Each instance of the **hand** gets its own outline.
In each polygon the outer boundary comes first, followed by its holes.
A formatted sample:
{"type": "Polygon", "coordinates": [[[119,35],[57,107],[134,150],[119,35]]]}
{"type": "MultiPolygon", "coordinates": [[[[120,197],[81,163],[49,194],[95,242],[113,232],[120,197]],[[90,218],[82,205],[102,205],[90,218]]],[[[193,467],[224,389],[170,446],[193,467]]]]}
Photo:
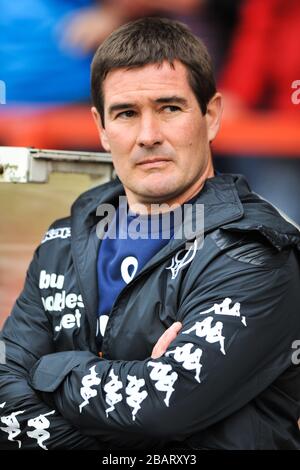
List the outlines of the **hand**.
{"type": "Polygon", "coordinates": [[[179,322],[175,322],[164,332],[158,340],[153,349],[151,355],[152,359],[156,359],[162,356],[166,351],[171,343],[177,336],[177,335],[182,327],[182,324],[179,322]]]}

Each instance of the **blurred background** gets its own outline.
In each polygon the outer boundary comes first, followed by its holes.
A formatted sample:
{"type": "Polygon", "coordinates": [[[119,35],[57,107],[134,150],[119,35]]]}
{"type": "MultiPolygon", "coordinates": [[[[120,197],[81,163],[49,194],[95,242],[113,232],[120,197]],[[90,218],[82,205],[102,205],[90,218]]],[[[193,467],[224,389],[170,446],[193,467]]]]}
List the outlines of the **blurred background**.
{"type": "MultiPolygon", "coordinates": [[[[245,174],[253,189],[271,202],[300,225],[300,39],[300,0],[41,0],[0,0],[0,146],[26,146],[46,149],[101,150],[99,140],[90,115],[89,80],[91,58],[96,48],[110,32],[127,21],[143,16],[161,16],[175,18],[185,22],[205,43],[213,59],[218,86],[225,96],[225,113],[221,131],[213,146],[215,165],[219,171],[245,174]]],[[[55,174],[46,185],[31,184],[23,185],[0,184],[1,232],[0,239],[0,328],[23,285],[26,270],[34,249],[53,220],[69,213],[70,206],[76,196],[93,184],[87,176],[55,174]]]]}

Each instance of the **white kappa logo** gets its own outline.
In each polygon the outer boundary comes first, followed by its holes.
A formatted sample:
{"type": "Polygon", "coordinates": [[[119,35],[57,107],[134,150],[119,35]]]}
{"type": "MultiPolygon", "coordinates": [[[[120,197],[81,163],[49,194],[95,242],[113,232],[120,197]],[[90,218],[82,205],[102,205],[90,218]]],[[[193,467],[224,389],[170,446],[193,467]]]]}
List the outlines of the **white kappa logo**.
{"type": "Polygon", "coordinates": [[[108,376],[112,379],[104,386],[104,390],[106,394],[105,400],[107,404],[111,406],[105,410],[106,414],[107,419],[108,418],[108,414],[115,409],[115,405],[121,401],[122,401],[122,397],[121,393],[116,393],[123,388],[122,382],[119,379],[118,381],[118,377],[114,372],[112,368],[108,376]]]}
{"type": "MultiPolygon", "coordinates": [[[[14,412],[9,415],[1,417],[1,422],[7,426],[5,427],[0,427],[0,429],[8,434],[8,440],[12,442],[16,442],[18,443],[18,447],[21,448],[21,441],[19,440],[14,441],[16,437],[21,433],[20,424],[17,419],[16,416],[25,412],[25,410],[20,411],[14,412]]],[[[5,401],[3,405],[4,406],[5,405],[5,401]]]]}
{"type": "Polygon", "coordinates": [[[45,417],[55,413],[55,410],[52,410],[52,411],[44,414],[40,414],[40,415],[34,418],[28,420],[28,423],[27,423],[29,427],[33,427],[35,429],[32,431],[28,431],[27,433],[28,437],[35,439],[36,439],[38,446],[45,450],[49,450],[48,449],[44,444],[44,440],[45,441],[50,438],[50,433],[46,430],[51,427],[50,426],[50,421],[45,417]]]}
{"type": "Polygon", "coordinates": [[[193,343],[187,343],[180,347],[176,347],[175,350],[166,352],[164,356],[169,357],[172,353],[174,358],[178,363],[182,363],[182,367],[188,371],[195,370],[195,380],[200,383],[200,373],[202,366],[200,360],[202,355],[202,351],[200,348],[196,348],[194,352],[192,352],[194,345],[193,343]]]}
{"type": "Polygon", "coordinates": [[[80,413],[82,412],[82,408],[89,404],[90,399],[96,397],[98,393],[97,390],[92,388],[92,386],[101,384],[101,380],[98,376],[98,374],[96,371],[96,364],[89,369],[90,373],[90,374],[85,375],[82,379],[82,386],[80,389],[80,394],[84,401],[79,405],[79,409],[80,413]]]}
{"type": "Polygon", "coordinates": [[[225,347],[224,349],[225,336],[222,335],[223,323],[218,320],[214,326],[212,326],[213,317],[209,316],[200,322],[197,321],[191,328],[183,332],[182,334],[189,334],[195,332],[196,336],[201,338],[205,338],[208,343],[212,343],[219,342],[220,346],[220,350],[225,356],[225,347]]]}
{"type": "Polygon", "coordinates": [[[240,317],[241,318],[241,322],[246,326],[247,326],[246,322],[246,318],[245,316],[241,316],[240,312],[240,308],[241,304],[238,302],[234,303],[232,307],[230,309],[230,304],[232,303],[232,299],[228,297],[227,297],[219,304],[215,304],[210,308],[202,312],[200,312],[200,315],[206,314],[212,312],[213,312],[217,315],[223,315],[240,317]]]}
{"type": "Polygon", "coordinates": [[[71,237],[71,228],[69,227],[61,227],[63,228],[51,229],[48,231],[46,233],[42,241],[41,242],[42,244],[48,241],[58,238],[65,239],[71,237]]]}
{"type": "Polygon", "coordinates": [[[145,386],[145,379],[139,379],[135,376],[127,375],[128,384],[125,390],[127,395],[126,402],[133,409],[132,414],[132,418],[134,422],[138,410],[141,409],[141,404],[148,395],[147,390],[141,390],[142,387],[145,386]]]}
{"type": "Polygon", "coordinates": [[[153,369],[150,373],[150,379],[155,382],[155,386],[158,391],[166,392],[166,397],[165,395],[164,401],[167,407],[169,407],[170,398],[175,389],[173,386],[179,375],[171,368],[173,367],[169,364],[165,364],[160,362],[155,362],[151,361],[147,363],[148,368],[150,365],[153,369]]]}
{"type": "Polygon", "coordinates": [[[113,411],[115,409],[115,405],[121,401],[122,401],[122,394],[118,393],[117,392],[123,388],[122,382],[119,379],[118,381],[118,377],[114,372],[112,368],[108,376],[112,379],[104,386],[104,390],[106,394],[105,400],[107,404],[111,406],[105,410],[106,412],[106,417],[108,417],[109,413],[113,411]]]}

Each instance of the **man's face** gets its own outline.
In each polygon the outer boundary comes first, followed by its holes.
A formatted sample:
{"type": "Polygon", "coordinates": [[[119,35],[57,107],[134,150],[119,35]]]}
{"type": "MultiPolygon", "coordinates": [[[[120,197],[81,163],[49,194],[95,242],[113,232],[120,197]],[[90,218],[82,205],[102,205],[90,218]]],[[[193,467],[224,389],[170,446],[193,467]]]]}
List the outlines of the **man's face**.
{"type": "Polygon", "coordinates": [[[101,126],[99,116],[94,107],[92,111],[98,126],[103,147],[112,154],[113,163],[117,174],[124,186],[130,205],[137,202],[146,204],[184,202],[198,192],[206,178],[213,176],[213,172],[209,142],[214,138],[218,130],[221,111],[220,96],[216,95],[210,102],[207,114],[203,116],[196,98],[188,82],[186,67],[180,61],[174,61],[174,68],[166,61],[162,65],[152,64],[132,69],[116,69],[109,73],[103,83],[105,129],[101,126]]]}

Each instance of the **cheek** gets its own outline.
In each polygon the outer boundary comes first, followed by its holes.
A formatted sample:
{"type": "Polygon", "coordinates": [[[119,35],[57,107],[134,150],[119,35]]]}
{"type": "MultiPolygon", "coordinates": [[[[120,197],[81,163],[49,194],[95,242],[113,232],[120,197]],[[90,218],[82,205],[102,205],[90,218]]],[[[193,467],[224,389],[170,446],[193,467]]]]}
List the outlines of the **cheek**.
{"type": "Polygon", "coordinates": [[[205,133],[205,127],[203,123],[201,123],[196,119],[191,119],[189,116],[189,119],[182,119],[178,126],[176,126],[176,130],[173,128],[173,142],[178,144],[177,145],[181,147],[188,146],[197,146],[201,140],[203,140],[205,133]]]}
{"type": "Polygon", "coordinates": [[[202,130],[197,125],[197,128],[191,124],[189,125],[185,125],[179,128],[173,138],[173,144],[174,148],[178,150],[179,154],[183,155],[190,154],[194,154],[197,150],[201,142],[203,141],[202,130]]]}
{"type": "Polygon", "coordinates": [[[110,146],[112,153],[119,155],[127,155],[131,151],[132,143],[132,137],[130,131],[127,129],[116,129],[109,129],[106,133],[108,142],[110,146]]]}

